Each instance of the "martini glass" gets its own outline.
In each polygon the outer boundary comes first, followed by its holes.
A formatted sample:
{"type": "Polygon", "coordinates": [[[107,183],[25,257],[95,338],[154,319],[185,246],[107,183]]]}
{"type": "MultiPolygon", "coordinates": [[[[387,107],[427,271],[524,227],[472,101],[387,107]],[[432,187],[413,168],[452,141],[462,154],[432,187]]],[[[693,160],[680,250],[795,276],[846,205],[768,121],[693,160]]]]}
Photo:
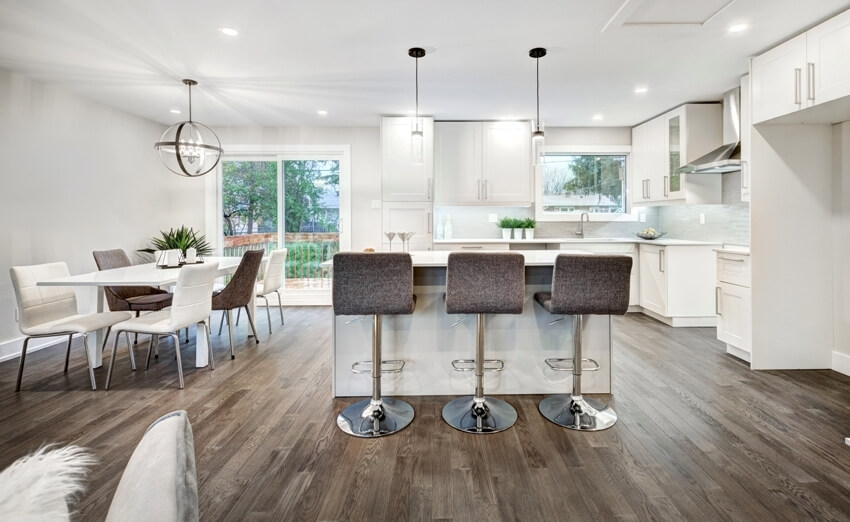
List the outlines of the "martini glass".
{"type": "Polygon", "coordinates": [[[389,243],[389,250],[391,253],[392,249],[392,242],[395,237],[396,237],[396,233],[394,232],[386,232],[385,235],[388,239],[389,243]]]}
{"type": "Polygon", "coordinates": [[[409,232],[400,232],[399,231],[398,236],[402,241],[403,251],[407,251],[406,244],[406,242],[409,236],[409,232]]]}

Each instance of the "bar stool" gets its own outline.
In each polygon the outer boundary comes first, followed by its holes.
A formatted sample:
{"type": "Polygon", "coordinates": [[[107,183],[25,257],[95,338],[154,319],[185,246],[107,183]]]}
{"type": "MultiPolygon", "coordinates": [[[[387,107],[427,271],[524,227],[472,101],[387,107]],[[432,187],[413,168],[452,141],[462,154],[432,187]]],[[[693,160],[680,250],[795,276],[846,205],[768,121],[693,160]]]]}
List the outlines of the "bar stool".
{"type": "Polygon", "coordinates": [[[382,315],[413,314],[417,298],[413,293],[413,273],[411,256],[405,253],[336,253],[333,258],[333,277],[332,296],[334,315],[372,315],[372,361],[359,361],[352,365],[352,373],[370,373],[372,378],[372,395],[370,399],[361,400],[344,409],[337,417],[337,423],[340,429],[350,435],[367,438],[379,437],[397,432],[406,427],[414,418],[413,406],[399,399],[381,397],[381,373],[400,373],[405,365],[403,360],[382,360],[381,349],[382,315]]]}
{"type": "Polygon", "coordinates": [[[571,395],[555,395],[544,398],[539,405],[540,413],[553,423],[570,429],[586,431],[599,431],[611,427],[617,420],[617,414],[601,400],[583,397],[581,391],[581,380],[584,362],[592,363],[596,366],[585,371],[594,371],[600,369],[597,362],[582,357],[582,333],[583,315],[622,315],[626,313],[629,303],[630,275],[633,260],[629,256],[581,255],[571,255],[561,254],[556,257],[551,292],[536,292],[534,298],[549,314],[568,315],[573,317],[573,333],[574,357],[565,359],[547,359],[546,363],[555,371],[573,371],[573,386],[571,395]],[[571,362],[568,367],[558,366],[562,362],[571,362]]]}
{"type": "MultiPolygon", "coordinates": [[[[465,396],[452,400],[443,407],[442,416],[449,425],[461,431],[479,434],[499,432],[511,427],[517,421],[517,412],[511,405],[502,400],[484,397],[483,376],[486,364],[491,364],[491,371],[501,371],[504,367],[504,361],[484,359],[485,314],[522,314],[525,293],[524,270],[524,256],[518,253],[451,253],[448,257],[446,276],[446,290],[445,301],[447,314],[476,314],[477,321],[474,369],[476,380],[474,396],[465,396]]],[[[459,364],[472,362],[468,360],[456,360],[451,363],[456,371],[466,371],[459,364]]]]}

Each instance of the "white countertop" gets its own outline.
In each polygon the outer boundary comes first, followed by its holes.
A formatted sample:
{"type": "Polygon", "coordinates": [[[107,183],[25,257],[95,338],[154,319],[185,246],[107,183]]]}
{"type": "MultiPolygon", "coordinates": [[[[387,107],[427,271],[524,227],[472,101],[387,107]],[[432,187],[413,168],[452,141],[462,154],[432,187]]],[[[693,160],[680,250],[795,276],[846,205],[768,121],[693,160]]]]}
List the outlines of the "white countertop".
{"type": "Polygon", "coordinates": [[[713,249],[715,251],[719,253],[724,253],[746,255],[750,255],[750,247],[746,246],[732,245],[723,245],[722,247],[713,249]]]}
{"type": "MultiPolygon", "coordinates": [[[[577,249],[575,250],[531,250],[527,251],[519,250],[511,250],[510,253],[518,253],[525,256],[525,266],[554,266],[554,262],[557,255],[564,254],[592,255],[592,252],[577,249]]],[[[447,267],[447,257],[453,252],[447,251],[411,251],[412,263],[414,267],[447,267]]],[[[328,260],[320,264],[323,268],[331,268],[333,264],[332,260],[328,260]]],[[[508,253],[507,252],[481,252],[482,255],[501,253],[508,253]]]]}
{"type": "Polygon", "coordinates": [[[582,243],[633,243],[656,244],[664,246],[703,246],[722,245],[722,242],[714,242],[696,241],[677,239],[668,239],[662,238],[654,240],[647,240],[636,237],[618,238],[597,238],[593,237],[581,238],[572,237],[574,238],[538,238],[527,240],[509,240],[493,238],[485,239],[441,239],[432,241],[435,244],[466,244],[470,243],[487,244],[552,244],[575,243],[580,245],[582,243]]]}

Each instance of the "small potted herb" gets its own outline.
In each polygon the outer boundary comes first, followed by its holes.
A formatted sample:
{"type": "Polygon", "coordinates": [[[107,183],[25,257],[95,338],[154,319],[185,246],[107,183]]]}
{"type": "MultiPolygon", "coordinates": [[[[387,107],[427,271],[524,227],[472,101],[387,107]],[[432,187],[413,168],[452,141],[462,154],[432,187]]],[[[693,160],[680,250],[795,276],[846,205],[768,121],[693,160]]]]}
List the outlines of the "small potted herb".
{"type": "Polygon", "coordinates": [[[525,239],[529,239],[529,240],[534,238],[534,230],[536,226],[536,220],[532,218],[527,218],[522,221],[522,227],[525,231],[525,239]]]}
{"type": "Polygon", "coordinates": [[[511,231],[515,226],[517,220],[513,218],[503,217],[497,222],[497,226],[501,229],[502,235],[502,240],[511,240],[511,231]]]}

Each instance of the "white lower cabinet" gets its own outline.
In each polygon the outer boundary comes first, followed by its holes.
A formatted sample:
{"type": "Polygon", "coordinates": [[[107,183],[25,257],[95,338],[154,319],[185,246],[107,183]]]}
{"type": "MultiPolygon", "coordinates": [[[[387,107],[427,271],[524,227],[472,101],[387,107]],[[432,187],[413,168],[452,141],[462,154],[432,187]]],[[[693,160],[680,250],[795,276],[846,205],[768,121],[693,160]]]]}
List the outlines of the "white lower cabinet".
{"type": "Polygon", "coordinates": [[[714,326],[716,322],[714,303],[714,289],[715,258],[710,245],[669,246],[641,243],[639,247],[639,256],[640,306],[646,314],[671,326],[678,327],[714,326]]]}
{"type": "Polygon", "coordinates": [[[727,352],[746,361],[750,362],[752,323],[751,298],[749,261],[749,255],[725,252],[717,252],[717,277],[716,290],[717,339],[727,344],[727,352]]]}

